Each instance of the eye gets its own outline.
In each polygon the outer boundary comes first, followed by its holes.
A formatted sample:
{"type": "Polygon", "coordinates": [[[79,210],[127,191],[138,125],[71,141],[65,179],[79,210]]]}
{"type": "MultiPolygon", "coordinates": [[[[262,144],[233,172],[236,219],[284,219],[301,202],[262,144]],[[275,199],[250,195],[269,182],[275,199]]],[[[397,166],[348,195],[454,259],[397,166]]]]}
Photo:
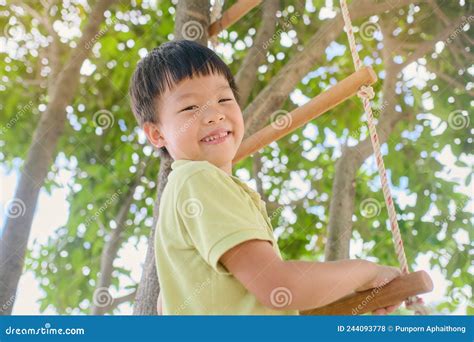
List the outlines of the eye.
{"type": "Polygon", "coordinates": [[[193,106],[189,106],[179,111],[180,112],[187,111],[195,109],[199,108],[198,107],[197,105],[191,105],[193,106]]]}
{"type": "Polygon", "coordinates": [[[230,98],[223,98],[225,99],[221,99],[220,98],[219,103],[222,102],[232,101],[232,99],[230,98]]]}

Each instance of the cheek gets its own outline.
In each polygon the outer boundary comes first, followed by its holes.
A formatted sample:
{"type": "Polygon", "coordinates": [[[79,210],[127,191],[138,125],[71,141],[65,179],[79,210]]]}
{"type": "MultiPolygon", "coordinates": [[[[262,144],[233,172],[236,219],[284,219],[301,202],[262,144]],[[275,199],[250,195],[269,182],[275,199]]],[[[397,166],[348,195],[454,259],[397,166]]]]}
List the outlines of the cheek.
{"type": "Polygon", "coordinates": [[[236,104],[227,112],[229,113],[234,124],[238,126],[240,129],[242,128],[244,123],[243,119],[243,115],[241,111],[239,106],[236,104]]]}
{"type": "Polygon", "coordinates": [[[238,131],[239,136],[243,137],[244,133],[244,121],[243,116],[239,108],[238,110],[236,111],[233,119],[235,126],[235,130],[238,131]]]}
{"type": "Polygon", "coordinates": [[[184,144],[188,144],[195,141],[198,136],[198,122],[196,117],[190,116],[184,116],[178,120],[173,123],[173,140],[175,140],[178,145],[184,144]]]}

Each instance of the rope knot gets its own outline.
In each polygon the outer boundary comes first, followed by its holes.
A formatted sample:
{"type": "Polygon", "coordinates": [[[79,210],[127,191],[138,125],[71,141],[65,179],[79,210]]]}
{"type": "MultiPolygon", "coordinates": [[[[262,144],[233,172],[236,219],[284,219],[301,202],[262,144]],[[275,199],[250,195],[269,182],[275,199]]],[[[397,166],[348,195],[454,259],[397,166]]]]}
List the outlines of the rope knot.
{"type": "Polygon", "coordinates": [[[362,100],[366,98],[370,100],[374,98],[375,95],[372,86],[362,86],[358,92],[357,94],[362,100]]]}

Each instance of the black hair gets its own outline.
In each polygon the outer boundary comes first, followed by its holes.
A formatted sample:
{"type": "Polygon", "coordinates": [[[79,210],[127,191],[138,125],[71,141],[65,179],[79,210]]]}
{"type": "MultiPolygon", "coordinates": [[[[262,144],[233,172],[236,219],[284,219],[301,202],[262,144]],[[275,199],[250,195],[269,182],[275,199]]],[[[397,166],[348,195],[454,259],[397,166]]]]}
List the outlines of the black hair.
{"type": "MultiPolygon", "coordinates": [[[[167,89],[172,89],[181,81],[185,79],[191,79],[196,76],[207,76],[211,74],[218,74],[224,76],[227,80],[233,92],[237,102],[239,102],[238,91],[234,78],[229,68],[214,51],[196,42],[188,40],[180,40],[165,43],[149,52],[138,64],[132,76],[129,91],[131,102],[131,107],[138,124],[142,127],[146,122],[159,123],[159,116],[156,112],[156,104],[167,89]]],[[[163,152],[167,152],[163,146],[163,152]]]]}

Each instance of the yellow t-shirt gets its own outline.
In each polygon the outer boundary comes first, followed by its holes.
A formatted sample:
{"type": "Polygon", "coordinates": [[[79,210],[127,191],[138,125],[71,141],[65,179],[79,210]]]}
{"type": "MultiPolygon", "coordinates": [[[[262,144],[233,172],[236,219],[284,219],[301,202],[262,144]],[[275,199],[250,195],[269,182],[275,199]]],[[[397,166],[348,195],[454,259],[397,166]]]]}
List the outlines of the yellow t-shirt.
{"type": "Polygon", "coordinates": [[[162,293],[163,315],[298,315],[298,310],[273,310],[264,306],[218,261],[223,254],[233,247],[247,240],[257,239],[270,241],[278,255],[281,256],[265,206],[258,193],[234,176],[230,176],[222,170],[207,161],[176,160],[172,164],[172,170],[168,177],[168,182],[163,192],[159,208],[159,217],[155,237],[155,248],[157,269],[162,293]]]}

